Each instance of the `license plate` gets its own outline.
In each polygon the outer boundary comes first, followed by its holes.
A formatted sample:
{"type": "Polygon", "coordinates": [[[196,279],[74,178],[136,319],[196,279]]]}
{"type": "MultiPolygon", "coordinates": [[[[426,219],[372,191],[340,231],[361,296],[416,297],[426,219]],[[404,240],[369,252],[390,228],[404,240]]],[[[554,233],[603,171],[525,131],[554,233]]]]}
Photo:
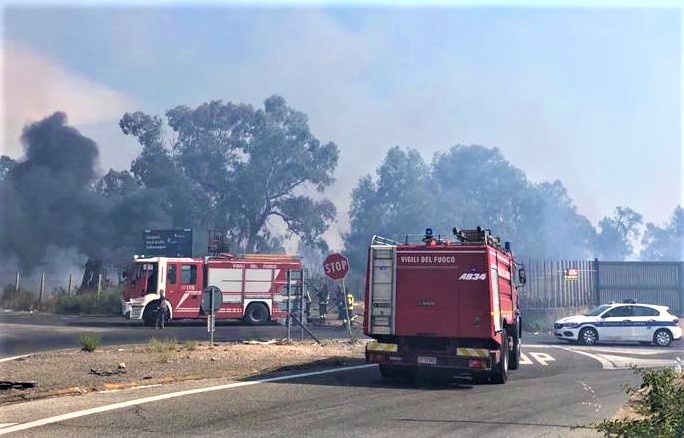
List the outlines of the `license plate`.
{"type": "Polygon", "coordinates": [[[435,365],[437,361],[436,357],[424,356],[418,356],[417,358],[417,362],[418,364],[422,364],[435,365]]]}

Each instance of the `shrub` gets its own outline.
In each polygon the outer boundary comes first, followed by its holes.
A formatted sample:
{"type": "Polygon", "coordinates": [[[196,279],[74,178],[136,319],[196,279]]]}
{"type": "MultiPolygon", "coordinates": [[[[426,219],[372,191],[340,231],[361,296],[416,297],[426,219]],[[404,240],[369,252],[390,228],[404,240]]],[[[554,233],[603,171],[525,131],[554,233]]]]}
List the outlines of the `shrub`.
{"type": "Polygon", "coordinates": [[[39,307],[36,295],[31,291],[21,288],[17,291],[14,285],[8,285],[3,289],[2,296],[0,296],[0,306],[9,309],[23,311],[27,311],[35,309],[39,307]]]}
{"type": "Polygon", "coordinates": [[[81,347],[83,351],[92,352],[96,350],[100,346],[101,340],[101,336],[96,333],[85,333],[80,335],[80,341],[81,347]]]}
{"type": "Polygon", "coordinates": [[[88,293],[80,295],[64,295],[59,297],[55,303],[55,312],[59,314],[75,314],[98,315],[119,315],[121,311],[121,306],[120,289],[116,288],[102,292],[98,300],[97,293],[88,293]]]}
{"type": "Polygon", "coordinates": [[[655,370],[645,370],[635,369],[635,373],[641,376],[642,382],[639,388],[630,387],[626,390],[634,402],[636,418],[605,420],[593,426],[606,436],[617,437],[650,437],[675,438],[684,436],[684,375],[680,372],[670,368],[655,370]]]}

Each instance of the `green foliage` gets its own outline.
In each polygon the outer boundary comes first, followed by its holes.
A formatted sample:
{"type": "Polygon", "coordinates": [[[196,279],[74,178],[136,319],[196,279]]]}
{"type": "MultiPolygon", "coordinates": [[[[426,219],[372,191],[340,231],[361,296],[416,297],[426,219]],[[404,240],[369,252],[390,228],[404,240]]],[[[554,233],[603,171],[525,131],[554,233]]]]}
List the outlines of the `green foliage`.
{"type": "Polygon", "coordinates": [[[599,223],[599,230],[596,244],[599,257],[605,260],[615,260],[619,261],[623,260],[633,252],[633,246],[631,242],[639,236],[639,227],[642,223],[642,216],[630,208],[622,207],[617,207],[612,216],[604,217],[599,223]]]}
{"type": "Polygon", "coordinates": [[[3,289],[2,296],[0,296],[0,307],[13,310],[24,311],[34,310],[39,308],[38,297],[34,292],[21,288],[17,291],[14,285],[8,285],[3,289]]]}
{"type": "Polygon", "coordinates": [[[322,236],[337,212],[330,201],[306,194],[314,191],[323,192],[333,181],[332,175],[338,162],[338,148],[333,142],[322,144],[310,131],[306,115],[287,106],[286,101],[281,96],[272,96],[265,100],[263,109],[256,110],[250,105],[211,101],[193,109],[182,105],[166,111],[168,124],[174,132],[169,149],[163,144],[162,119],[138,112],[124,115],[120,123],[123,134],[134,135],[143,146],[142,154],[134,161],[131,170],[143,187],[164,189],[167,194],[167,210],[175,223],[197,223],[229,233],[231,247],[247,251],[267,251],[280,248],[281,236],[271,236],[267,226],[270,219],[278,218],[285,224],[288,235],[295,235],[308,244],[325,247],[322,236]]]}
{"type": "Polygon", "coordinates": [[[639,417],[620,420],[606,420],[596,424],[595,428],[606,436],[627,438],[640,437],[678,438],[684,436],[684,374],[671,368],[653,370],[639,369],[634,370],[643,379],[639,388],[631,387],[626,391],[635,399],[635,412],[639,417]]]}
{"type": "Polygon", "coordinates": [[[670,221],[662,228],[650,223],[647,224],[642,242],[643,248],[640,256],[642,260],[651,261],[667,261],[684,260],[684,208],[677,206],[670,218],[670,221]]]}
{"type": "Polygon", "coordinates": [[[93,352],[100,346],[101,342],[101,335],[96,333],[85,333],[80,335],[80,339],[81,349],[88,352],[93,352]]]}
{"type": "Polygon", "coordinates": [[[491,229],[497,235],[512,242],[517,256],[533,258],[586,258],[592,256],[596,238],[594,229],[588,219],[580,214],[560,182],[535,184],[529,181],[523,171],[510,164],[497,149],[475,145],[469,146],[457,145],[445,152],[436,154],[428,165],[416,150],[395,147],[389,150],[384,160],[374,174],[362,178],[353,192],[350,213],[351,230],[344,236],[345,250],[352,265],[352,283],[359,284],[363,273],[368,243],[374,234],[401,240],[405,234],[420,235],[430,226],[438,233],[450,235],[453,227],[474,228],[479,225],[491,229]]]}
{"type": "Polygon", "coordinates": [[[102,292],[98,300],[97,293],[87,293],[80,295],[63,295],[58,298],[54,304],[55,312],[59,314],[73,314],[96,315],[120,315],[121,311],[121,291],[118,287],[102,292]]]}

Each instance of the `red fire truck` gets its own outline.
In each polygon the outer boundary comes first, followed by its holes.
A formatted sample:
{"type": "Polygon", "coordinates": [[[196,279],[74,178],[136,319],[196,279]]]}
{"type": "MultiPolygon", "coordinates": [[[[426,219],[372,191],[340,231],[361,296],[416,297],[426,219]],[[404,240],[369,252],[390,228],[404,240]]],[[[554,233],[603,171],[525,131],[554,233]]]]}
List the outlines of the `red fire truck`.
{"type": "Polygon", "coordinates": [[[243,319],[252,324],[263,324],[271,320],[285,318],[287,314],[286,298],[283,294],[288,282],[288,271],[299,271],[303,268],[300,259],[294,256],[274,254],[259,254],[241,255],[223,254],[215,257],[195,258],[178,258],[168,257],[136,258],[127,273],[122,300],[122,314],[129,319],[143,319],[147,325],[153,324],[155,310],[160,296],[159,292],[163,290],[170,305],[167,319],[194,319],[206,317],[200,311],[203,290],[212,285],[221,289],[223,299],[221,307],[216,313],[216,319],[243,319]]]}
{"type": "Polygon", "coordinates": [[[517,267],[508,242],[502,246],[499,239],[491,235],[490,231],[479,227],[475,230],[453,230],[454,236],[450,239],[435,235],[430,228],[419,240],[399,242],[375,236],[370,244],[366,277],[364,334],[375,339],[366,346],[366,360],[370,363],[378,363],[382,375],[387,378],[411,377],[417,372],[443,375],[468,374],[477,382],[506,383],[509,369],[518,369],[521,344],[521,321],[515,275],[518,270],[517,284],[525,284],[524,266],[517,267]]]}

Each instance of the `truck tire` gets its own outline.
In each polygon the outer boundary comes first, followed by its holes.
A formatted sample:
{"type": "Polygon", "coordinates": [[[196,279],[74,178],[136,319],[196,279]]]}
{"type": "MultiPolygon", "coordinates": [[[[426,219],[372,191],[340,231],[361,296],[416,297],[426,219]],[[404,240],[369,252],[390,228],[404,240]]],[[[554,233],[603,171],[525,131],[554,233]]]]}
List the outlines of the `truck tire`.
{"type": "Polygon", "coordinates": [[[145,326],[150,326],[148,327],[154,326],[155,322],[155,310],[157,306],[156,301],[151,301],[153,302],[148,303],[144,309],[142,317],[145,326]]]}
{"type": "MultiPolygon", "coordinates": [[[[154,326],[156,322],[156,310],[159,305],[159,300],[155,300],[148,303],[145,308],[143,312],[143,316],[142,316],[145,326],[154,326]]],[[[165,313],[165,323],[171,319],[170,311],[167,309],[165,313]]]]}
{"type": "Polygon", "coordinates": [[[270,318],[268,307],[264,303],[256,302],[248,305],[244,317],[244,321],[251,325],[262,325],[268,322],[270,318]]]}
{"type": "Polygon", "coordinates": [[[509,361],[509,349],[508,338],[506,330],[502,329],[501,337],[502,341],[500,355],[500,359],[499,363],[494,366],[492,371],[490,375],[492,383],[497,384],[501,384],[506,383],[508,377],[509,361]]]}
{"type": "Polygon", "coordinates": [[[511,329],[512,337],[512,348],[509,354],[509,370],[517,370],[519,367],[520,358],[521,354],[521,340],[520,336],[519,325],[515,324],[511,329]]]}

